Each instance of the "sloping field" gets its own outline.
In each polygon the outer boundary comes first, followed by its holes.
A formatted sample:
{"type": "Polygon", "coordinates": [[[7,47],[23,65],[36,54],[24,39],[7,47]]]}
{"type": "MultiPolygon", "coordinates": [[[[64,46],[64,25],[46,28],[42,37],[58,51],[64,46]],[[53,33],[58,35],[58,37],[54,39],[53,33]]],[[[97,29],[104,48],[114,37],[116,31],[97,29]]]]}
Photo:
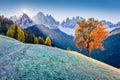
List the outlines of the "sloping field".
{"type": "Polygon", "coordinates": [[[6,80],[6,79],[10,80],[14,79],[15,80],[120,80],[120,70],[98,61],[87,57],[83,55],[76,52],[71,51],[71,52],[63,50],[56,48],[48,47],[43,45],[39,45],[25,44],[10,38],[4,36],[0,36],[0,80],[6,80]]]}

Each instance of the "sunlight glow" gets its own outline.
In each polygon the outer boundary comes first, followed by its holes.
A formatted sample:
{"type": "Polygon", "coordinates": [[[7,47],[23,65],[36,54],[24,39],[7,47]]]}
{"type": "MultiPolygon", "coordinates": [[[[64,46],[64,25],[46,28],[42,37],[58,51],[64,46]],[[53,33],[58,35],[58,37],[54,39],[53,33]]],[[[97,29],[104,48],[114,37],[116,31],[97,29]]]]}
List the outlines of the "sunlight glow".
{"type": "Polygon", "coordinates": [[[23,8],[22,13],[26,13],[27,14],[28,13],[26,9],[24,9],[23,8]]]}

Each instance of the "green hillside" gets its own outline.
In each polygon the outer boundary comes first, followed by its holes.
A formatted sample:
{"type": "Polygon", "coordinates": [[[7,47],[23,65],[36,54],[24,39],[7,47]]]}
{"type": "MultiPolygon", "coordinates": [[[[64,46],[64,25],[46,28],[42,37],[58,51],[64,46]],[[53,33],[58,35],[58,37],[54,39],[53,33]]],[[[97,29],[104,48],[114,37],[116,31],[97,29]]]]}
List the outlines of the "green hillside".
{"type": "Polygon", "coordinates": [[[70,52],[56,48],[48,47],[43,45],[39,45],[25,44],[15,40],[14,39],[3,36],[0,36],[0,80],[41,80],[120,80],[120,70],[98,61],[87,57],[79,53],[70,51],[70,52]]]}

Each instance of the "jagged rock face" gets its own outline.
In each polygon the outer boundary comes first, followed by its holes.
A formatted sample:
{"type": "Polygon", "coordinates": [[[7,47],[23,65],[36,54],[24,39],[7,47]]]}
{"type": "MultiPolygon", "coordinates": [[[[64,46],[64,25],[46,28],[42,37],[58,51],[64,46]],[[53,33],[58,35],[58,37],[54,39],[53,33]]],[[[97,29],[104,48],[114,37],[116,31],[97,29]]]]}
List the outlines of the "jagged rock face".
{"type": "Polygon", "coordinates": [[[77,26],[77,22],[84,20],[84,18],[77,16],[78,17],[74,17],[71,19],[67,18],[65,21],[61,22],[60,26],[59,24],[59,29],[63,32],[69,35],[74,36],[75,29],[76,29],[78,25],[77,26]]]}
{"type": "Polygon", "coordinates": [[[51,15],[45,15],[41,12],[40,11],[37,15],[32,18],[35,24],[37,24],[41,25],[41,24],[49,28],[50,29],[57,29],[59,24],[59,22],[54,19],[51,15]]]}
{"type": "Polygon", "coordinates": [[[103,20],[101,21],[104,26],[110,31],[111,31],[117,28],[120,28],[120,22],[116,23],[115,24],[109,21],[108,21],[103,20]]]}
{"type": "Polygon", "coordinates": [[[16,16],[10,17],[10,21],[11,19],[14,23],[15,21],[17,25],[19,25],[24,29],[29,27],[30,26],[34,25],[33,21],[31,20],[29,16],[25,13],[22,14],[24,15],[21,15],[18,19],[16,16]]]}
{"type": "Polygon", "coordinates": [[[77,22],[82,21],[80,20],[84,20],[84,18],[77,16],[78,17],[74,17],[71,19],[67,18],[66,20],[61,23],[62,28],[63,27],[72,28],[76,28],[77,26],[77,22]]]}

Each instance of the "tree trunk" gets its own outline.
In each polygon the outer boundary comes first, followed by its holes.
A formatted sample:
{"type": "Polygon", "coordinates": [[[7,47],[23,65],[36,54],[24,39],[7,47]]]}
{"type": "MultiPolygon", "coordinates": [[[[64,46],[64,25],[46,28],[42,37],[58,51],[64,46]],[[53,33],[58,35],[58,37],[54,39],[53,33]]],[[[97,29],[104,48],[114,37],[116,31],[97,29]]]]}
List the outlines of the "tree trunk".
{"type": "Polygon", "coordinates": [[[88,53],[88,57],[91,57],[90,54],[89,48],[88,50],[87,48],[88,53]]]}

